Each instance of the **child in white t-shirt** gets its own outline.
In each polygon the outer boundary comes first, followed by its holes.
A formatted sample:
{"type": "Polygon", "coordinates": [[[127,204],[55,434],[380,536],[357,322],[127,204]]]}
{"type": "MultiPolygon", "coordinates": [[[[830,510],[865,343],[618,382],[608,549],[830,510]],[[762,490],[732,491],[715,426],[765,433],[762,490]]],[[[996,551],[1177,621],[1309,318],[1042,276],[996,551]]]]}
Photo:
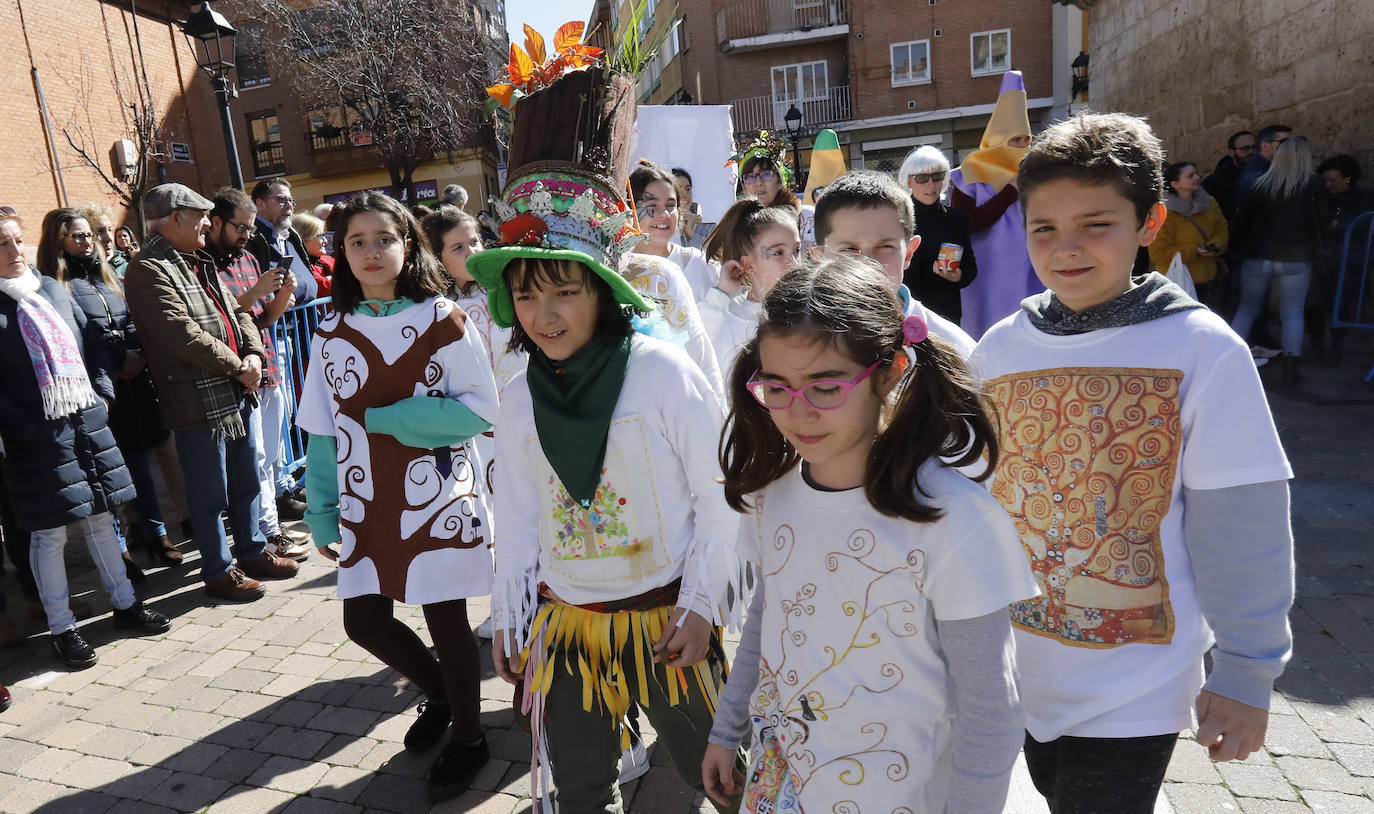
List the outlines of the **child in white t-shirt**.
{"type": "Polygon", "coordinates": [[[1263,746],[1271,688],[1292,649],[1286,616],[1294,590],[1287,484],[1291,474],[1248,349],[1223,321],[1158,274],[1130,277],[1137,249],[1150,243],[1164,221],[1160,143],[1140,118],[1114,114],[1083,116],[1050,128],[1036,139],[1020,166],[1019,185],[1032,265],[1049,291],[1023,301],[1021,311],[1000,321],[985,334],[971,360],[996,416],[1002,455],[995,465],[991,492],[1011,515],[1043,595],[1012,607],[1027,731],[1025,750],[1031,777],[1054,811],[1151,812],[1179,732],[1197,723],[1197,737],[1217,760],[1243,759],[1263,746]],[[1215,643],[1213,671],[1204,684],[1202,656],[1215,643]]]}
{"type": "Polygon", "coordinates": [[[731,383],[732,406],[722,457],[727,502],[742,514],[739,553],[751,559],[758,580],[732,675],[721,697],[702,771],[707,789],[718,801],[744,787],[742,812],[809,811],[1001,812],[1022,733],[1008,604],[1036,593],[1009,519],[982,487],[943,462],[965,465],[985,455],[996,461],[995,433],[953,347],[931,333],[920,315],[906,315],[878,266],[862,258],[837,258],[786,273],[765,299],[757,335],[743,349],[731,383]],[[732,768],[748,715],[755,736],[747,776],[732,768]]]}
{"type": "Polygon", "coordinates": [[[723,268],[720,278],[699,303],[701,318],[716,354],[722,378],[728,380],[736,358],[746,342],[754,336],[763,299],[779,278],[796,264],[800,251],[800,240],[795,213],[790,207],[767,207],[752,197],[739,200],[727,211],[706,243],[706,249],[712,260],[720,263],[723,268]]]}

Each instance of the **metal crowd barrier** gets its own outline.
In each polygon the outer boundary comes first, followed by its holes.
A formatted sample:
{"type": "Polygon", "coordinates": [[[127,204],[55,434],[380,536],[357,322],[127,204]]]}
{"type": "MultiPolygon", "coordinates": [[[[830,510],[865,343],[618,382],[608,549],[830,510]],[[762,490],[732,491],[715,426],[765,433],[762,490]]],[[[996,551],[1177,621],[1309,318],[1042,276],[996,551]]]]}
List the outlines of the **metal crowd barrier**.
{"type": "MultiPolygon", "coordinates": [[[[1345,231],[1339,265],[1336,271],[1336,290],[1331,322],[1332,327],[1374,329],[1374,281],[1370,280],[1371,262],[1371,250],[1374,246],[1374,210],[1355,217],[1345,231]]],[[[1374,380],[1374,366],[1365,377],[1366,382],[1374,380]]]]}
{"type": "Polygon", "coordinates": [[[282,455],[287,460],[283,470],[290,474],[303,465],[305,454],[305,434],[295,424],[297,409],[309,357],[311,340],[316,330],[331,308],[331,297],[320,297],[308,303],[290,308],[272,325],[271,336],[277,351],[279,369],[282,377],[285,405],[283,422],[278,430],[283,437],[282,455]]]}

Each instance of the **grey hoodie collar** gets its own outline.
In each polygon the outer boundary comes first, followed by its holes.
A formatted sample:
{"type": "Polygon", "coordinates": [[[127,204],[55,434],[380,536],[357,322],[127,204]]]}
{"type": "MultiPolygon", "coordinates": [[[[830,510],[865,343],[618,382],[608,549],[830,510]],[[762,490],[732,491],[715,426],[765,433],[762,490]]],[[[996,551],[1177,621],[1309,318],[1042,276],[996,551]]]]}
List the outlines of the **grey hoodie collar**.
{"type": "Polygon", "coordinates": [[[1076,312],[1063,305],[1052,291],[1046,291],[1023,300],[1021,306],[1036,329],[1051,335],[1075,335],[1102,329],[1124,327],[1151,321],[1174,313],[1205,307],[1190,297],[1178,286],[1156,271],[1133,279],[1134,287],[1107,302],[1076,312]]]}
{"type": "Polygon", "coordinates": [[[1166,191],[1164,203],[1167,210],[1186,216],[1198,215],[1206,212],[1211,204],[1211,198],[1203,188],[1199,187],[1194,193],[1194,197],[1190,200],[1183,199],[1171,191],[1166,191]]]}

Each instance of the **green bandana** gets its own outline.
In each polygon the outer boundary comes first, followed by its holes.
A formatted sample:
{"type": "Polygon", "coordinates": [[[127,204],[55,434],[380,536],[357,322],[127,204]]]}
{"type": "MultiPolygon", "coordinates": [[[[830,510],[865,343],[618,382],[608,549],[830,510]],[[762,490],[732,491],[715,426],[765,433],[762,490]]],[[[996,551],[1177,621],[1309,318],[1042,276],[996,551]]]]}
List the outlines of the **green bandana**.
{"type": "Polygon", "coordinates": [[[543,451],[570,496],[588,509],[600,483],[611,418],[627,372],[632,340],[628,337],[615,343],[593,341],[566,360],[556,363],[537,350],[529,356],[527,376],[536,428],[543,451]]]}

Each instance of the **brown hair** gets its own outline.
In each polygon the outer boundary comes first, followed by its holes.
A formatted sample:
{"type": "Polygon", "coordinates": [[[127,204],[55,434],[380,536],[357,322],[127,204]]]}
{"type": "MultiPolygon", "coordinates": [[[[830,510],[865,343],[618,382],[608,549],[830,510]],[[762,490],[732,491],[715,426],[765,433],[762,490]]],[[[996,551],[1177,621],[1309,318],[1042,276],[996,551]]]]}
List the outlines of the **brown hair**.
{"type": "Polygon", "coordinates": [[[704,244],[704,253],[708,259],[719,262],[737,260],[752,251],[758,234],[767,225],[786,225],[797,226],[797,213],[789,208],[763,205],[757,198],[748,197],[736,201],[725,213],[704,244]]]}
{"type": "Polygon", "coordinates": [[[367,212],[375,212],[389,219],[402,239],[409,242],[401,270],[396,280],[395,297],[419,301],[445,295],[447,277],[443,272],[415,218],[399,203],[390,197],[380,193],[370,192],[352,199],[336,209],[340,250],[336,251],[335,268],[332,278],[331,296],[334,308],[339,314],[352,314],[363,299],[361,285],[351,269],[344,246],[349,225],[354,216],[367,212]]]}
{"type": "MultiPolygon", "coordinates": [[[[796,468],[800,458],[746,386],[759,367],[759,342],[769,336],[804,336],[831,343],[865,368],[877,360],[880,371],[888,371],[904,351],[903,311],[885,274],[870,260],[840,257],[790,271],[780,279],[764,300],[757,335],[745,345],[730,374],[729,393],[732,404],[719,452],[728,504],[739,513],[751,510],[746,498],[796,468]]],[[[918,470],[925,461],[936,456],[949,459],[953,466],[966,466],[987,455],[989,463],[979,480],[987,477],[997,461],[996,434],[963,362],[953,347],[933,335],[913,346],[914,366],[889,399],[867,463],[863,486],[869,503],[880,513],[917,522],[931,522],[942,516],[939,509],[922,501],[918,470]]]]}
{"type": "MultiPolygon", "coordinates": [[[[451,230],[467,223],[475,230],[481,230],[475,217],[452,205],[442,205],[422,220],[421,224],[433,252],[440,261],[440,267],[456,290],[459,286],[458,281],[451,278],[443,264],[442,257],[444,238],[451,230]]],[[[474,280],[461,290],[463,294],[470,294],[479,284],[474,280]]]]}
{"type": "Polygon", "coordinates": [[[1017,177],[1024,218],[1025,204],[1039,186],[1065,178],[1089,186],[1111,185],[1134,205],[1140,224],[1144,223],[1152,208],[1163,199],[1163,166],[1164,152],[1159,141],[1143,118],[1121,113],[1086,114],[1052,125],[1034,139],[1021,162],[1017,177]]]}
{"type": "Polygon", "coordinates": [[[765,156],[755,156],[740,167],[740,179],[737,183],[736,195],[743,195],[743,176],[751,172],[768,168],[778,175],[780,185],[777,193],[771,202],[765,202],[769,206],[788,206],[800,213],[801,201],[793,191],[788,187],[780,165],[772,159],[765,156]]]}
{"type": "MultiPolygon", "coordinates": [[[[560,260],[537,258],[514,258],[504,267],[503,278],[513,300],[516,294],[538,288],[558,287],[574,282],[576,270],[580,270],[580,279],[583,289],[595,293],[597,300],[597,315],[593,339],[608,342],[618,341],[634,333],[628,307],[618,303],[608,283],[587,265],[571,260],[560,260]]],[[[509,348],[533,354],[538,348],[516,317],[511,328],[509,348]]]]}
{"type": "Polygon", "coordinates": [[[902,188],[890,175],[872,170],[855,170],[845,174],[828,185],[815,205],[814,224],[816,243],[823,245],[831,230],[831,219],[835,211],[848,208],[861,209],[872,209],[888,207],[894,209],[908,240],[915,234],[915,221],[914,206],[910,191],[902,188]]]}
{"type": "MultiPolygon", "coordinates": [[[[58,208],[47,213],[42,223],[41,235],[36,257],[37,267],[41,274],[54,278],[70,289],[71,274],[68,268],[62,243],[69,233],[71,224],[77,220],[85,220],[90,228],[94,228],[85,212],[71,208],[58,208]]],[[[98,261],[99,275],[105,284],[116,291],[122,291],[121,284],[109,265],[98,240],[92,235],[94,255],[98,261]]]]}

